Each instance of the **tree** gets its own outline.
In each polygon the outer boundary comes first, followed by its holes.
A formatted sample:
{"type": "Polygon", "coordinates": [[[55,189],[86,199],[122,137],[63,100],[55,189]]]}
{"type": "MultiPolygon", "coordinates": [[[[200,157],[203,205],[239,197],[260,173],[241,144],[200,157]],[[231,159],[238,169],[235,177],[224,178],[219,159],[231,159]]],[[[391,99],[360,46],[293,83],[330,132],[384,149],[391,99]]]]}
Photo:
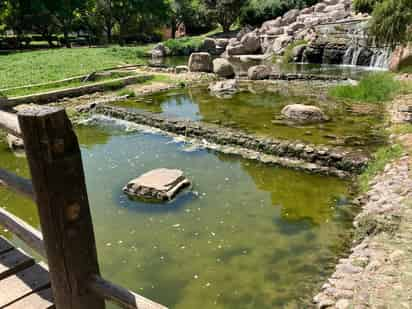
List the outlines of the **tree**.
{"type": "Polygon", "coordinates": [[[168,5],[166,1],[162,0],[112,0],[112,15],[118,24],[119,26],[119,43],[124,45],[126,35],[137,26],[143,24],[147,25],[147,22],[159,22],[166,20],[168,5]]]}
{"type": "Polygon", "coordinates": [[[224,32],[230,31],[230,27],[236,20],[240,15],[241,10],[243,6],[247,3],[247,0],[204,0],[206,6],[213,14],[216,18],[218,23],[222,26],[224,32]]]}
{"type": "Polygon", "coordinates": [[[354,0],[353,3],[353,8],[356,12],[361,13],[367,13],[369,14],[373,12],[375,5],[382,2],[382,0],[354,0]]]}
{"type": "Polygon", "coordinates": [[[116,23],[116,21],[113,16],[113,0],[97,0],[96,3],[96,12],[97,16],[101,19],[103,27],[103,31],[105,32],[107,39],[108,44],[112,43],[112,39],[113,29],[116,23]]]}
{"type": "Polygon", "coordinates": [[[376,5],[373,11],[372,20],[369,26],[369,32],[374,37],[377,44],[380,45],[388,45],[393,48],[399,44],[406,44],[412,40],[412,0],[384,0],[383,2],[376,4],[376,5]]]}
{"type": "Polygon", "coordinates": [[[69,38],[69,33],[72,29],[73,23],[77,14],[86,7],[88,1],[80,0],[43,0],[45,6],[51,14],[55,17],[58,22],[58,26],[62,31],[64,35],[64,40],[66,47],[70,48],[71,46],[69,38]]]}

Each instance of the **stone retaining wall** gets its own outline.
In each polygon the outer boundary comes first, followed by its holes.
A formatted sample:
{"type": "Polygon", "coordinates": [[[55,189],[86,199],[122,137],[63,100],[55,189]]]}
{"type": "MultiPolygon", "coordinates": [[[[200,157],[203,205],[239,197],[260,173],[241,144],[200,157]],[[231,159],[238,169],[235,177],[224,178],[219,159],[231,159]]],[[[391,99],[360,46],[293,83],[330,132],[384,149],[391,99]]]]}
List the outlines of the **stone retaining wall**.
{"type": "Polygon", "coordinates": [[[365,167],[369,158],[362,150],[354,150],[342,147],[330,147],[307,144],[297,141],[290,141],[259,137],[247,134],[241,131],[222,127],[217,125],[178,119],[167,119],[159,115],[142,111],[131,111],[124,108],[115,107],[104,105],[100,105],[96,107],[95,112],[109,116],[160,129],[169,132],[188,137],[201,139],[211,143],[229,146],[237,146],[264,154],[296,159],[321,166],[333,168],[349,173],[360,173],[365,167]]]}

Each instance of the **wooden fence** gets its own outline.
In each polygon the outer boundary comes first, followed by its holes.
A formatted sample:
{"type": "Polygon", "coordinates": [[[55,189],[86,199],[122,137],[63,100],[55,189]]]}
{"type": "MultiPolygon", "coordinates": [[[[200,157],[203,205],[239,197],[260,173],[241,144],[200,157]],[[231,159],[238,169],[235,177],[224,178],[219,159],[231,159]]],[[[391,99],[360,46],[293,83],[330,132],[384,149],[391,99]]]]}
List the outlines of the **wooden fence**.
{"type": "Polygon", "coordinates": [[[99,267],[93,227],[85,181],[80,149],[77,138],[64,109],[45,107],[29,109],[16,115],[0,111],[0,129],[23,139],[30,170],[32,181],[19,177],[0,168],[0,184],[32,199],[37,205],[42,233],[0,207],[0,223],[47,260],[56,309],[105,309],[105,300],[116,303],[124,308],[155,309],[167,309],[165,307],[111,282],[101,277],[99,267]]]}

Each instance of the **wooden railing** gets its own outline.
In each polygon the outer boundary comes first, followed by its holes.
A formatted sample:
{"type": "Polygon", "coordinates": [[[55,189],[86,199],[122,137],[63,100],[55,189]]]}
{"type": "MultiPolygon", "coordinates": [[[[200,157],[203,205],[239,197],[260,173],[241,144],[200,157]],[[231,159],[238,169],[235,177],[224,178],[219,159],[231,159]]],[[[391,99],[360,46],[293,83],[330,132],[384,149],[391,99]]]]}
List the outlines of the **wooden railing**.
{"type": "Polygon", "coordinates": [[[32,181],[19,177],[0,168],[0,184],[9,188],[33,200],[37,204],[42,233],[4,209],[0,208],[0,225],[4,226],[47,260],[49,267],[50,277],[56,309],[105,309],[105,300],[116,303],[124,308],[155,309],[167,309],[165,307],[104,279],[100,274],[94,232],[90,210],[79,144],[71,123],[63,109],[45,107],[41,109],[29,109],[17,115],[0,111],[0,129],[23,139],[30,170],[32,181]]]}

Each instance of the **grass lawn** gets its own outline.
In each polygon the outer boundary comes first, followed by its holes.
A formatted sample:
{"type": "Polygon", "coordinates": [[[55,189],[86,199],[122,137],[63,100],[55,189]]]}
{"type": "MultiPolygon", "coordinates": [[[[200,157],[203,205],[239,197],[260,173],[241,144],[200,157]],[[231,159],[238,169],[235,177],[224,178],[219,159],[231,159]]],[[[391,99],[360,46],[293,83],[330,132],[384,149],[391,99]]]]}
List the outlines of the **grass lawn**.
{"type": "MultiPolygon", "coordinates": [[[[148,54],[154,46],[152,43],[148,45],[132,47],[122,47],[116,46],[92,48],[52,49],[48,50],[22,52],[0,55],[0,89],[36,84],[54,81],[90,73],[99,70],[119,65],[132,64],[142,64],[146,63],[148,54]]],[[[184,51],[189,51],[195,49],[200,46],[206,36],[216,33],[220,30],[218,29],[200,36],[186,37],[178,39],[164,41],[165,45],[171,50],[173,55],[177,55],[184,51]]]]}
{"type": "Polygon", "coordinates": [[[124,64],[140,64],[145,62],[144,56],[146,52],[150,50],[150,46],[142,47],[122,47],[88,48],[56,49],[27,52],[19,52],[6,55],[0,55],[0,89],[54,81],[85,74],[98,70],[124,64]]]}

